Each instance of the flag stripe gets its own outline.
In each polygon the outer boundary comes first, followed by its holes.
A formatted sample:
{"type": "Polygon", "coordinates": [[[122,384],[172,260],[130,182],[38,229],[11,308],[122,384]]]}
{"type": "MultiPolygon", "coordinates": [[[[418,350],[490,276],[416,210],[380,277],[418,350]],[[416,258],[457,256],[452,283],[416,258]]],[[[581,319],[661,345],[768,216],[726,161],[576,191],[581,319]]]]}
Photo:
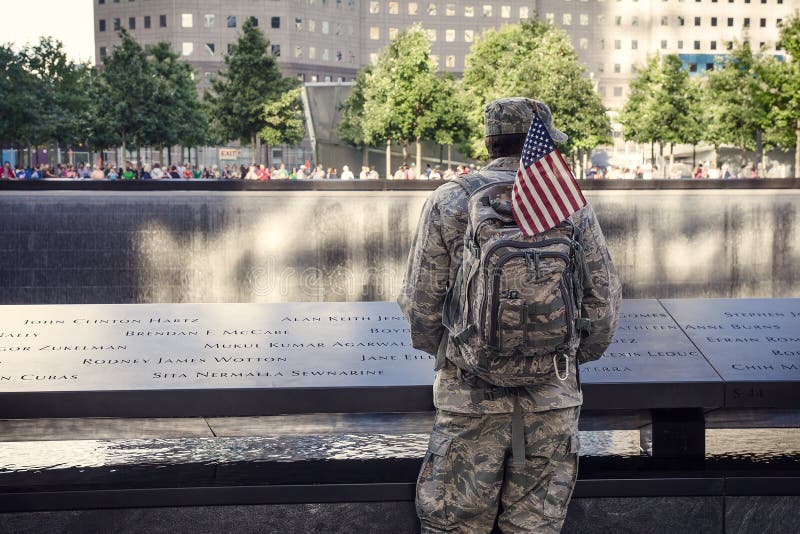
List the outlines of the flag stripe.
{"type": "Polygon", "coordinates": [[[529,222],[530,217],[527,211],[520,209],[519,204],[522,201],[519,198],[518,183],[515,183],[512,189],[512,211],[517,225],[521,227],[526,234],[532,234],[536,233],[533,231],[529,222]]]}
{"type": "Polygon", "coordinates": [[[555,156],[556,162],[559,167],[560,172],[565,175],[565,180],[571,192],[571,196],[575,199],[577,206],[576,210],[586,205],[586,201],[580,189],[577,185],[574,175],[567,164],[560,152],[556,151],[555,156]]]}
{"type": "Polygon", "coordinates": [[[540,183],[534,172],[532,166],[525,169],[526,178],[525,183],[531,196],[535,201],[541,213],[545,228],[551,228],[558,222],[553,219],[557,216],[552,210],[552,206],[548,204],[540,183]]]}
{"type": "Polygon", "coordinates": [[[531,167],[532,172],[536,175],[537,180],[543,194],[547,202],[547,207],[552,216],[552,222],[551,227],[557,225],[562,219],[562,209],[553,196],[545,170],[541,165],[541,160],[531,167]]]}
{"type": "Polygon", "coordinates": [[[538,200],[529,187],[525,176],[520,176],[524,174],[524,172],[521,168],[517,175],[522,179],[519,181],[520,187],[521,198],[528,211],[525,213],[526,219],[531,220],[531,225],[536,227],[537,233],[547,230],[542,223],[543,213],[537,202],[538,200]]]}
{"type": "Polygon", "coordinates": [[[559,209],[559,221],[563,220],[571,211],[569,202],[565,197],[558,182],[558,178],[554,173],[551,165],[550,154],[537,163],[539,167],[545,170],[545,176],[547,180],[546,186],[551,192],[559,209]]]}

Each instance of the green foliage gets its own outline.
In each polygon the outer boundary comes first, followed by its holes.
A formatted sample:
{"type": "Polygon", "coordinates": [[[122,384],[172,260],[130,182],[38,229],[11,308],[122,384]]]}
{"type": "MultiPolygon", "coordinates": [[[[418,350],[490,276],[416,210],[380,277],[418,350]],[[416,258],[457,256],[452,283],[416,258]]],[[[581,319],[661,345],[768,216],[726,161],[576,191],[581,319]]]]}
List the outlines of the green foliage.
{"type": "Polygon", "coordinates": [[[751,51],[750,44],[734,42],[731,53],[720,67],[710,73],[707,82],[708,96],[706,108],[708,128],[705,138],[716,145],[729,144],[745,149],[756,149],[756,132],[766,130],[768,117],[768,100],[765,96],[764,75],[764,59],[751,51]]]}
{"type": "Polygon", "coordinates": [[[781,148],[788,149],[795,148],[795,177],[800,171],[800,14],[796,13],[782,24],[780,44],[791,56],[790,61],[782,62],[772,59],[765,62],[763,71],[772,90],[768,96],[769,113],[768,118],[768,141],[781,148]]]}
{"type": "Polygon", "coordinates": [[[435,67],[430,57],[430,44],[423,29],[417,25],[401,33],[382,53],[375,67],[365,75],[364,100],[362,125],[364,143],[375,145],[391,139],[406,145],[411,141],[434,138],[447,120],[440,115],[454,105],[453,93],[435,73],[435,67]]]}
{"type": "Polygon", "coordinates": [[[513,96],[529,97],[546,103],[553,112],[555,126],[570,136],[569,142],[559,148],[566,153],[590,149],[603,142],[610,142],[610,122],[600,98],[593,88],[590,80],[585,77],[585,69],[581,66],[565,32],[539,20],[533,20],[514,25],[505,25],[498,29],[487,30],[475,43],[466,59],[466,67],[462,83],[469,117],[467,128],[470,141],[470,152],[477,157],[486,158],[487,154],[483,141],[483,107],[489,102],[498,98],[513,96]]]}
{"type": "Polygon", "coordinates": [[[36,97],[37,81],[27,68],[27,58],[24,53],[20,54],[16,53],[8,46],[0,45],[0,141],[30,141],[33,136],[33,130],[37,116],[37,109],[38,103],[36,97]]]}
{"type": "Polygon", "coordinates": [[[270,50],[269,42],[257,27],[253,26],[252,20],[247,19],[242,26],[242,33],[224,60],[225,68],[212,83],[212,91],[206,96],[211,112],[211,126],[216,137],[222,141],[237,139],[247,143],[266,126],[263,114],[263,106],[268,103],[278,101],[284,93],[298,85],[297,79],[282,76],[279,70],[275,59],[270,50]]]}
{"type": "Polygon", "coordinates": [[[357,147],[362,147],[367,144],[364,135],[363,122],[365,101],[365,92],[368,81],[372,71],[372,67],[368,66],[359,71],[356,77],[355,84],[351,92],[345,101],[340,107],[341,119],[337,127],[337,131],[339,138],[345,142],[357,147]]]}
{"type": "Polygon", "coordinates": [[[262,117],[265,123],[260,132],[261,137],[268,145],[280,145],[284,144],[294,146],[300,143],[304,137],[303,114],[302,104],[300,98],[302,87],[285,92],[278,100],[264,104],[262,117]]]}

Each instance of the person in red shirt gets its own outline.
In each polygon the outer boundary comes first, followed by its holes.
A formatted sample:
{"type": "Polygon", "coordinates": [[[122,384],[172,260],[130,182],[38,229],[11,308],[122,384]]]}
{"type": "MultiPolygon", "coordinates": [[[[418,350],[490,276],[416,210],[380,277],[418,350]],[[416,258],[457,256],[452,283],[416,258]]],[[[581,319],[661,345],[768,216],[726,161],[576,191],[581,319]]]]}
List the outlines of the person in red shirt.
{"type": "Polygon", "coordinates": [[[262,163],[259,167],[258,172],[257,170],[258,179],[262,181],[270,180],[270,175],[269,170],[262,163]]]}

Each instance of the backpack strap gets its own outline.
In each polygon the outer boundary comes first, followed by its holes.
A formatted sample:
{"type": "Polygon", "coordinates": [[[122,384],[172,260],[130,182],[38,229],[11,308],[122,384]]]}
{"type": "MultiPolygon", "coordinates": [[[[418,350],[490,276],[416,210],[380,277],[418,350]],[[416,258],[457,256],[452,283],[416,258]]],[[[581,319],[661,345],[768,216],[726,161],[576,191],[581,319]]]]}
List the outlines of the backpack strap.
{"type": "Polygon", "coordinates": [[[472,196],[478,191],[487,185],[499,182],[507,182],[514,181],[508,179],[506,172],[498,171],[482,171],[459,176],[454,182],[458,184],[466,193],[468,197],[472,196]]]}

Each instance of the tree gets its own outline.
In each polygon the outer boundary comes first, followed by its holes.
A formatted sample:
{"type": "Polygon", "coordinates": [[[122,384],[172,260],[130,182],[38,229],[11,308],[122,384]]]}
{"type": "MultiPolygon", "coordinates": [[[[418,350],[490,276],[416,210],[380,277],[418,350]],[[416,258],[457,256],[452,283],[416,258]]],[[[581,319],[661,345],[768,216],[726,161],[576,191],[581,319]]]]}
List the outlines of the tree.
{"type": "Polygon", "coordinates": [[[303,111],[300,97],[302,88],[296,88],[284,93],[278,100],[264,104],[262,115],[265,125],[260,132],[260,137],[269,145],[285,145],[295,146],[302,141],[305,134],[303,122],[303,111]]]}
{"type": "Polygon", "coordinates": [[[795,153],[794,176],[800,176],[800,14],[796,13],[782,24],[780,44],[790,55],[790,60],[784,64],[775,66],[773,70],[776,74],[774,84],[780,97],[774,99],[770,115],[770,124],[775,125],[773,130],[777,142],[780,146],[787,147],[791,145],[789,141],[793,136],[795,153]]]}
{"type": "Polygon", "coordinates": [[[763,132],[767,124],[768,114],[767,101],[760,76],[762,58],[753,53],[747,41],[740,43],[734,41],[731,45],[732,49],[730,54],[719,67],[708,75],[708,127],[706,137],[716,145],[731,144],[741,149],[742,165],[746,165],[746,149],[754,150],[757,146],[756,139],[759,132],[763,132]]]}
{"type": "Polygon", "coordinates": [[[621,112],[619,120],[623,127],[623,135],[625,139],[640,143],[651,143],[651,165],[655,164],[654,143],[661,141],[661,123],[657,103],[657,98],[661,68],[661,60],[659,56],[654,56],[649,58],[644,68],[638,69],[636,75],[630,84],[630,95],[621,112]]]}
{"type": "Polygon", "coordinates": [[[368,165],[368,149],[369,145],[366,140],[363,125],[366,87],[372,70],[371,66],[366,66],[357,73],[354,86],[347,99],[340,106],[341,119],[337,127],[337,132],[340,139],[349,144],[362,149],[362,165],[368,165]]]}
{"type": "Polygon", "coordinates": [[[263,106],[268,103],[278,101],[282,94],[298,85],[297,79],[282,76],[273,55],[270,50],[269,42],[248,18],[242,26],[242,34],[224,59],[225,68],[212,83],[212,91],[206,97],[210,105],[212,126],[217,137],[223,141],[238,139],[244,143],[249,141],[256,159],[256,139],[258,134],[266,125],[263,113],[263,106]]]}
{"type": "Polygon", "coordinates": [[[132,141],[138,146],[145,141],[152,130],[153,125],[163,121],[163,117],[157,115],[159,110],[154,97],[158,90],[154,68],[143,48],[122,28],[119,32],[120,44],[115,46],[111,54],[105,58],[102,73],[109,98],[105,101],[110,107],[101,111],[103,117],[115,125],[120,139],[123,157],[126,157],[128,141],[132,141]]]}
{"type": "Polygon", "coordinates": [[[193,70],[189,64],[180,60],[178,55],[167,42],[159,42],[148,49],[148,57],[153,65],[155,76],[153,96],[154,114],[163,120],[154,121],[148,128],[146,136],[149,143],[159,148],[180,144],[186,146],[203,144],[206,138],[207,123],[204,109],[199,100],[195,83],[192,78],[193,70]]]}
{"type": "Polygon", "coordinates": [[[372,72],[368,74],[364,97],[363,131],[365,140],[369,145],[381,141],[396,140],[401,143],[404,163],[408,160],[408,143],[415,140],[417,147],[417,167],[421,167],[421,140],[434,138],[438,120],[434,115],[435,111],[443,109],[444,104],[438,101],[446,97],[439,92],[440,87],[430,55],[430,44],[424,31],[420,26],[416,25],[400,34],[381,54],[372,72]]]}
{"type": "Polygon", "coordinates": [[[466,59],[466,65],[462,85],[469,108],[469,129],[471,154],[485,159],[487,155],[483,140],[483,121],[482,112],[485,104],[497,98],[512,96],[526,96],[546,103],[553,113],[555,126],[566,133],[571,139],[559,148],[566,154],[576,156],[603,142],[610,142],[610,123],[600,97],[594,90],[565,32],[538,19],[486,31],[475,43],[466,59]]]}
{"type": "Polygon", "coordinates": [[[16,53],[9,47],[5,45],[0,45],[0,141],[10,142],[32,142],[33,128],[37,119],[36,80],[27,68],[27,58],[25,53],[16,53]]]}

